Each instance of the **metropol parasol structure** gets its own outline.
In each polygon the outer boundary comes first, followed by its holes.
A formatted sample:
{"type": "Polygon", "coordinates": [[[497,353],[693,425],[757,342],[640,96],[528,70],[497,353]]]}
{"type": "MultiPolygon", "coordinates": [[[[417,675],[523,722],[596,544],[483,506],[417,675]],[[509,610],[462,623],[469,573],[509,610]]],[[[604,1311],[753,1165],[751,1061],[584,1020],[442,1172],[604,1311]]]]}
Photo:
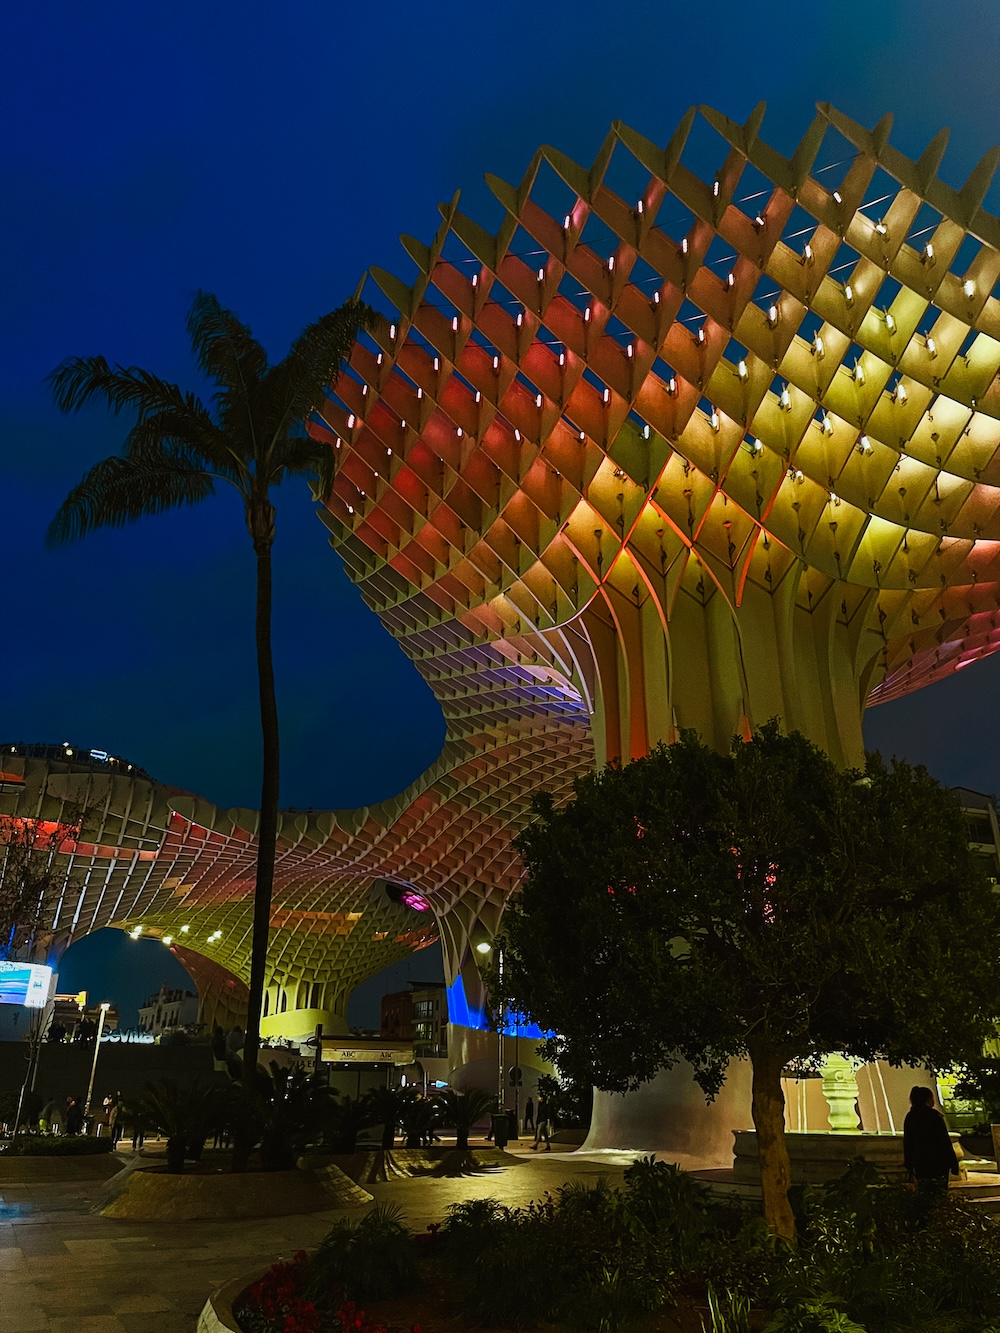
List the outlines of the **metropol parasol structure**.
{"type": "MultiPolygon", "coordinates": [[[[363,337],[308,429],[338,453],[337,480],[321,515],[353,581],[437,695],[448,725],[437,763],[396,799],[359,811],[285,812],[280,823],[265,1033],[306,1034],[317,1022],[343,1029],[348,994],[362,978],[441,935],[456,1068],[486,1057],[482,964],[520,869],[511,843],[539,789],[567,795],[576,776],[611,758],[634,758],[688,726],[719,747],[775,715],[847,764],[861,760],[863,707],[902,695],[962,668],[1000,646],[1000,220],[982,208],[1000,153],[993,149],[957,191],[937,178],[946,131],[914,162],[889,145],[889,117],[869,131],[824,104],[790,158],[759,138],[763,106],[742,126],[707,108],[689,112],[665,148],[616,123],[590,169],[543,147],[518,186],[487,177],[504,217],[493,233],[449,203],[431,244],[402,238],[417,275],[409,284],[376,269],[369,276],[393,309],[381,331],[363,337]],[[709,133],[716,141],[715,175],[698,169],[709,133]]],[[[9,818],[55,825],[82,807],[81,831],[63,841],[68,883],[51,924],[53,950],[105,924],[162,937],[191,971],[214,1014],[237,1013],[248,971],[256,812],[218,808],[102,757],[6,750],[0,807],[9,818]]],[[[612,1113],[597,1115],[607,1144],[628,1132],[612,1113]]],[[[731,1122],[745,1089],[735,1078],[730,1101],[713,1113],[731,1122]]]]}

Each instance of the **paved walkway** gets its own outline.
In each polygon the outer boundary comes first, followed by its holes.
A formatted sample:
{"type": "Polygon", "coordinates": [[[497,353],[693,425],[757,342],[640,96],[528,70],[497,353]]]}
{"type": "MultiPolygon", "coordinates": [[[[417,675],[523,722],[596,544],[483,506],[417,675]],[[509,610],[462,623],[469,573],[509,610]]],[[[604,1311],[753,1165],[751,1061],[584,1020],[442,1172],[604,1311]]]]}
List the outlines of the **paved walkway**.
{"type": "MultiPolygon", "coordinates": [[[[0,1185],[0,1333],[193,1333],[201,1307],[212,1288],[238,1275],[259,1273],[280,1255],[316,1245],[340,1212],[253,1221],[153,1224],[118,1221],[93,1215],[89,1210],[104,1188],[102,1181],[49,1182],[0,1185]]],[[[399,1202],[415,1231],[442,1217],[448,1203],[467,1198],[496,1197],[512,1205],[523,1204],[570,1179],[618,1178],[625,1160],[551,1152],[535,1154],[514,1148],[520,1161],[507,1169],[451,1179],[416,1178],[368,1186],[376,1198],[399,1202]]]]}

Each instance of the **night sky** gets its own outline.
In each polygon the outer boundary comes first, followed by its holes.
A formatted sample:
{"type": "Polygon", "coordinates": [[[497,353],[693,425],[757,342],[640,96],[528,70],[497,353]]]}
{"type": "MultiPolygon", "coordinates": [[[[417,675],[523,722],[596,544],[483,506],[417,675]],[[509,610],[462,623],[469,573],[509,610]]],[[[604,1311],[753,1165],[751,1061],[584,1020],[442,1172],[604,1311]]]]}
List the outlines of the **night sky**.
{"type": "MultiPolygon", "coordinates": [[[[990,0],[805,3],[567,3],[431,4],[173,0],[171,5],[39,3],[0,12],[3,191],[0,410],[6,602],[0,739],[70,741],[123,754],[160,778],[228,806],[257,804],[258,746],[252,634],[253,555],[236,501],[228,496],[51,554],[42,547],[46,523],[87,466],[119,446],[124,427],[98,410],[63,419],[50,404],[43,377],[66,355],[100,353],[196,387],[183,324],[194,291],[207,288],[246,319],[277,360],[303,325],[350,296],[370,264],[412,277],[398,234],[430,240],[440,220],[436,204],[462,189],[464,210],[494,227],[498,209],[481,180],[486,170],[517,182],[539,143],[549,142],[587,164],[616,117],[664,143],[689,104],[707,102],[740,120],[766,98],[765,138],[790,152],[823,99],[868,125],[892,109],[895,145],[915,157],[943,124],[953,131],[941,175],[956,186],[997,138],[1000,115],[1000,26],[990,0]]],[[[278,509],[275,634],[283,733],[283,804],[302,807],[356,806],[395,794],[436,758],[444,733],[432,696],[341,571],[305,489],[285,488],[278,509]]],[[[870,744],[924,763],[943,781],[998,790],[1000,662],[993,660],[867,718],[870,744]]],[[[134,992],[156,989],[164,967],[145,951],[126,967],[134,992]]],[[[87,977],[113,962],[93,941],[87,977]]]]}

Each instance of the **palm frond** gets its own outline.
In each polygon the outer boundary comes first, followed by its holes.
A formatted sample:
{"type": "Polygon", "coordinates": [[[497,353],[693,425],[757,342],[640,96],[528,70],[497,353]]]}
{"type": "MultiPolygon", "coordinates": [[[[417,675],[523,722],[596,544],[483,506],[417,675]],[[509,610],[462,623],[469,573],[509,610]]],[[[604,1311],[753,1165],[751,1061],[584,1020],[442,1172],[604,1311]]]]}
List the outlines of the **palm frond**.
{"type": "Polygon", "coordinates": [[[158,514],[172,508],[195,503],[214,493],[213,479],[178,448],[173,453],[167,448],[155,449],[151,447],[133,456],[106,458],[92,467],[63,502],[48,528],[45,542],[50,548],[64,545],[102,527],[119,527],[145,516],[158,514]]]}
{"type": "Polygon", "coordinates": [[[139,367],[124,367],[110,363],[102,356],[68,358],[47,377],[57,406],[64,412],[78,411],[94,398],[102,398],[114,414],[130,409],[137,411],[140,417],[173,410],[208,414],[196,395],[181,390],[177,385],[162,379],[139,367]]]}
{"type": "Polygon", "coordinates": [[[286,357],[267,372],[262,385],[267,399],[262,425],[269,445],[275,443],[297,423],[301,423],[324,398],[326,388],[336,382],[342,364],[348,357],[359,331],[375,329],[384,319],[379,313],[361,301],[352,299],[308,326],[295,342],[286,357]]]}
{"type": "Polygon", "coordinates": [[[187,326],[195,358],[200,368],[215,380],[219,388],[214,400],[219,423],[238,453],[250,457],[255,453],[257,436],[257,417],[261,383],[268,367],[265,350],[235,313],[223,307],[212,293],[198,292],[188,315],[187,326]]]}
{"type": "Polygon", "coordinates": [[[247,461],[236,453],[227,434],[215,425],[205,410],[200,413],[168,411],[140,419],[125,438],[122,454],[138,461],[155,460],[158,451],[163,450],[166,457],[178,460],[184,467],[197,467],[225,478],[244,493],[246,489],[247,461]]]}
{"type": "Polygon", "coordinates": [[[279,485],[288,476],[305,476],[315,481],[312,488],[316,499],[323,499],[328,494],[334,480],[336,457],[333,450],[326,442],[304,435],[287,437],[274,450],[272,456],[272,468],[268,475],[270,484],[279,485]]]}

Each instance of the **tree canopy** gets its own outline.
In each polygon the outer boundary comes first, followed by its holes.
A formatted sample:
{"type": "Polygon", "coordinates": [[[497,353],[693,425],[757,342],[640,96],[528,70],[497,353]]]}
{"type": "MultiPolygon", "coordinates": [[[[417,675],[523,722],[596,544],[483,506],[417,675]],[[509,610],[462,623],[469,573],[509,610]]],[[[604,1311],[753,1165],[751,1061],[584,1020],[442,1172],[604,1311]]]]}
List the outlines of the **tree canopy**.
{"type": "Polygon", "coordinates": [[[502,988],[505,998],[553,1034],[546,1053],[590,1066],[597,1087],[623,1092],[684,1057],[709,1098],[719,1090],[731,1059],[747,1055],[754,1069],[754,1112],[768,1220],[775,1231],[792,1234],[780,1074],[790,1063],[818,1065],[825,1053],[943,1067],[980,1053],[1000,1014],[1000,902],[968,845],[968,831],[958,801],[923,769],[869,754],[863,771],[843,771],[806,738],[769,723],[725,755],[714,752],[690,732],[643,758],[578,780],[573,801],[559,810],[545,797],[518,843],[528,874],[504,919],[502,988]]]}

